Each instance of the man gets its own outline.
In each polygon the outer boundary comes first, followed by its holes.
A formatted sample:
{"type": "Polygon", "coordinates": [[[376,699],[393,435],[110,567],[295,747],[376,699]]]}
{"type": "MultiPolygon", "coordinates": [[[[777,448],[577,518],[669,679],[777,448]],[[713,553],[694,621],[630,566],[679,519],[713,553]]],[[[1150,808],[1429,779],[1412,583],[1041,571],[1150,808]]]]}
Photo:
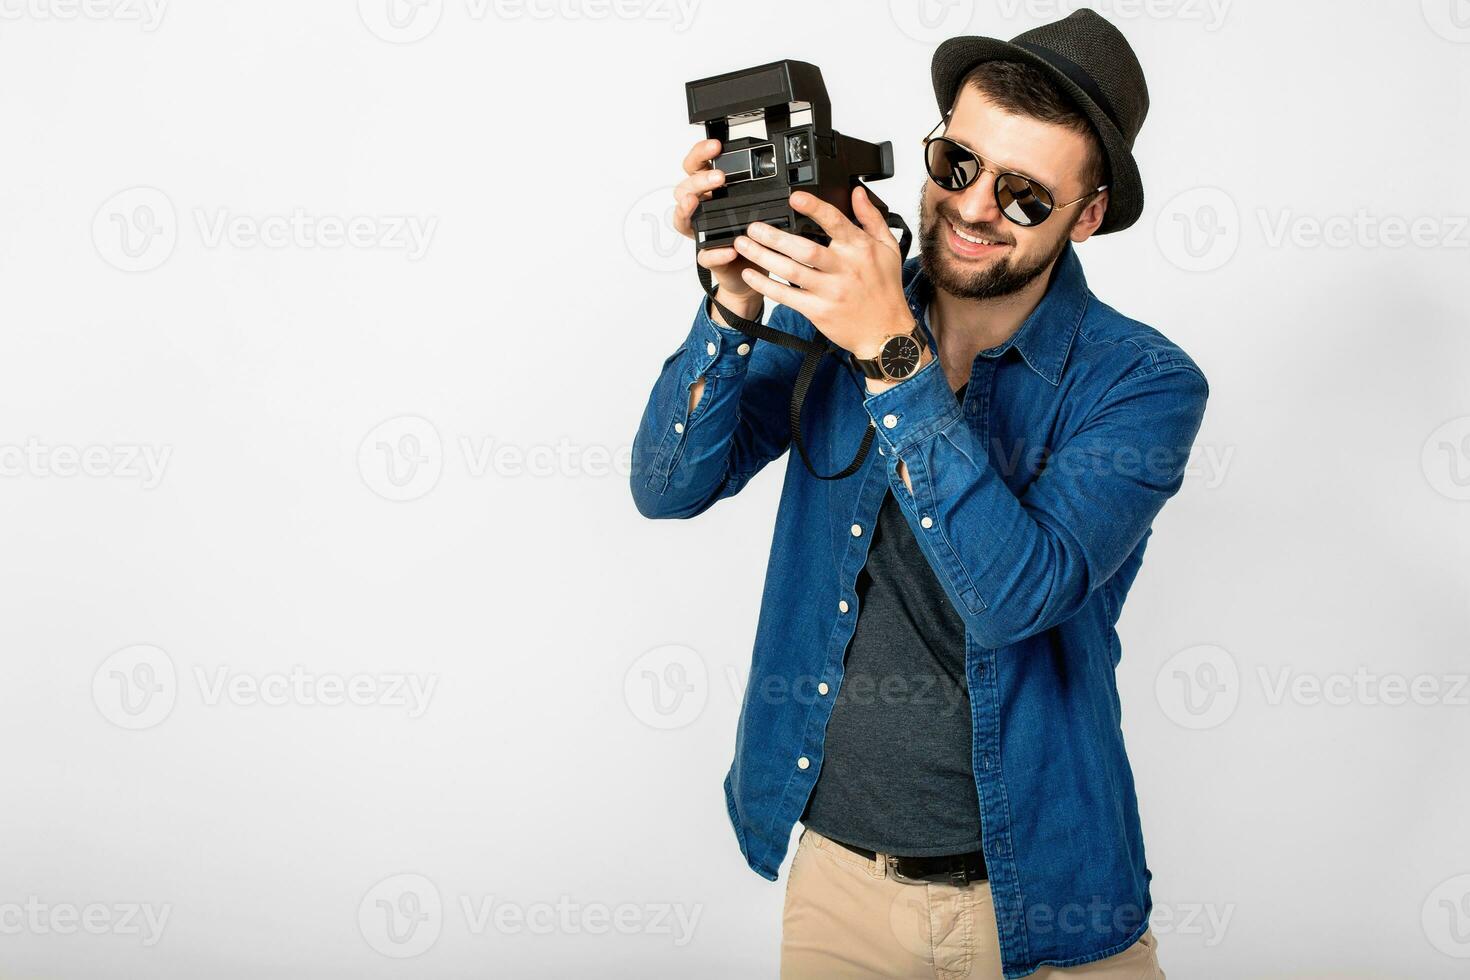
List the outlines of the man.
{"type": "MultiPolygon", "coordinates": [[[[738,317],[757,318],[766,297],[777,302],[770,325],[808,339],[820,332],[851,355],[813,380],[804,411],[806,444],[824,473],[843,465],[871,423],[877,448],[852,477],[823,483],[798,464],[787,465],[733,764],[724,787],[740,850],[753,870],[775,881],[796,821],[805,824],[788,878],[781,957],[783,977],[1162,977],[1148,923],[1151,902],[1132,775],[1124,749],[1114,671],[1121,652],[1115,627],[1156,513],[1177,489],[1207,400],[1207,382],[1191,358],[1160,334],[1101,303],[1087,287],[1074,245],[1133,225],[1142,209],[1142,185],[1130,150],[1148,107],[1142,70],[1122,34],[1093,11],[1083,10],[1014,39],[955,38],[939,46],[931,70],[942,119],[926,142],[919,257],[906,263],[864,190],[852,192],[853,221],[809,194],[792,194],[791,206],[817,220],[833,240],[825,247],[757,222],[732,247],[704,249],[698,259],[718,279],[717,301],[738,317]]],[[[703,300],[687,340],[663,365],[635,439],[632,493],[646,517],[689,517],[734,494],[790,444],[788,403],[801,354],[735,331],[703,300]]],[[[675,222],[688,235],[692,210],[724,177],[707,167],[720,148],[704,140],[687,156],[675,222]]],[[[702,554],[699,599],[714,606],[732,583],[702,554]]]]}

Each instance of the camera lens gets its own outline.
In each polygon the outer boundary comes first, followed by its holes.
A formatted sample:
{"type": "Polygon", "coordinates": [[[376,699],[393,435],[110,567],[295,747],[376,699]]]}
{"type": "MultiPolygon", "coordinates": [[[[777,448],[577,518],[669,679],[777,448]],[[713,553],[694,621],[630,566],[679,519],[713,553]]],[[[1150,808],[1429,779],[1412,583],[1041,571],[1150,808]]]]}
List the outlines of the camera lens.
{"type": "Polygon", "coordinates": [[[753,148],[751,152],[751,161],[752,177],[761,178],[773,176],[776,170],[774,155],[774,147],[769,144],[753,148]]]}

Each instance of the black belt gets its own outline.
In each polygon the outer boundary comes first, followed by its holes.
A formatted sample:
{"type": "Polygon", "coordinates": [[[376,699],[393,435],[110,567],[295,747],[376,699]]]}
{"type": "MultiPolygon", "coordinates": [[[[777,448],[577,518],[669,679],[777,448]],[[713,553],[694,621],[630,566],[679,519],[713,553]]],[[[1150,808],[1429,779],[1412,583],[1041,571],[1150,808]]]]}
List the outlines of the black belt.
{"type": "MultiPolygon", "coordinates": [[[[987,875],[982,851],[973,851],[963,854],[921,857],[908,857],[892,855],[885,855],[888,871],[894,879],[907,884],[926,884],[932,882],[948,882],[958,885],[967,885],[970,881],[987,879],[987,875]]],[[[833,839],[827,838],[842,847],[871,861],[875,861],[878,855],[875,851],[833,839]]]]}

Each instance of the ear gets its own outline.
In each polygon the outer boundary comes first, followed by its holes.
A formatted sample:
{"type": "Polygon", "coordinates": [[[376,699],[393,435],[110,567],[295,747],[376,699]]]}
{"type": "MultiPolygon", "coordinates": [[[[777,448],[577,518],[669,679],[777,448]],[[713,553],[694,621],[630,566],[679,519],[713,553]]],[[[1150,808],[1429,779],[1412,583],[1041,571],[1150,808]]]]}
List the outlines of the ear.
{"type": "Polygon", "coordinates": [[[1070,233],[1070,238],[1073,243],[1079,244],[1089,239],[1102,224],[1106,212],[1110,191],[1104,190],[1091,199],[1084,207],[1070,233]]]}

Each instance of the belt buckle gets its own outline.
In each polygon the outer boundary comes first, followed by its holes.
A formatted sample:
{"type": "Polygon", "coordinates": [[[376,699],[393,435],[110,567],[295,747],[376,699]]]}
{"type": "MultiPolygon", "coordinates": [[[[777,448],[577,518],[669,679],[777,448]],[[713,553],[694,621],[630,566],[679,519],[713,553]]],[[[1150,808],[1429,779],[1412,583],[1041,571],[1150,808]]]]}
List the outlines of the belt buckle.
{"type": "Polygon", "coordinates": [[[899,870],[899,858],[894,855],[886,855],[886,862],[889,874],[893,879],[903,884],[916,885],[924,885],[929,883],[926,879],[920,878],[912,878],[905,875],[899,870]]]}
{"type": "Polygon", "coordinates": [[[912,885],[923,885],[947,881],[958,887],[967,887],[971,880],[962,864],[945,873],[919,877],[910,877],[902,873],[899,869],[899,857],[892,855],[886,855],[886,863],[890,877],[901,883],[912,885]]]}

